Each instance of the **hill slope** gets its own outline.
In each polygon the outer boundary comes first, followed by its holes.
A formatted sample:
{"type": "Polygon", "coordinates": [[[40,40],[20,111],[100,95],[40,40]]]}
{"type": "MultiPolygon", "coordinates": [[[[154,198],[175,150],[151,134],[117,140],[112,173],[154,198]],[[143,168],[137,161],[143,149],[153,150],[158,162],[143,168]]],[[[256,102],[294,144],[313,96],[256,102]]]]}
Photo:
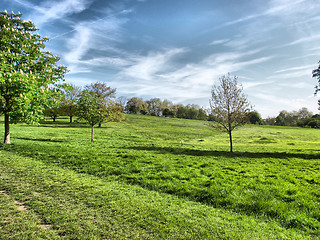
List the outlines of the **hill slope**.
{"type": "Polygon", "coordinates": [[[69,124],[63,119],[56,123],[45,122],[39,126],[15,125],[12,129],[12,146],[1,146],[0,157],[0,202],[3,207],[0,211],[0,233],[8,239],[18,239],[19,234],[27,234],[32,240],[35,235],[45,239],[209,239],[298,239],[317,238],[319,234],[319,155],[318,148],[320,137],[318,130],[262,126],[247,126],[235,132],[235,154],[228,153],[228,135],[214,131],[208,127],[206,122],[178,119],[169,119],[146,116],[128,115],[128,122],[116,123],[107,123],[101,128],[95,128],[95,142],[90,144],[90,129],[82,124],[69,124]]]}

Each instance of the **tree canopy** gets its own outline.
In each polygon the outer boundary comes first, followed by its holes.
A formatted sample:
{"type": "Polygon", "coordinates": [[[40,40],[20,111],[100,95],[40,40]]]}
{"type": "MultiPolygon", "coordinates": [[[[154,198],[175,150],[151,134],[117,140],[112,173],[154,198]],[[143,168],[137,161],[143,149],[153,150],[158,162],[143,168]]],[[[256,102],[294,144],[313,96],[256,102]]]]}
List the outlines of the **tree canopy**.
{"type": "Polygon", "coordinates": [[[48,51],[45,51],[45,43],[50,39],[41,37],[37,32],[38,30],[31,21],[25,21],[21,19],[22,14],[9,13],[5,12],[0,12],[0,113],[5,114],[5,134],[4,143],[10,143],[10,133],[9,124],[24,121],[28,123],[38,122],[40,119],[44,110],[48,104],[48,99],[55,101],[55,96],[59,95],[60,81],[64,80],[64,74],[68,71],[66,67],[56,65],[60,59],[48,51]]]}

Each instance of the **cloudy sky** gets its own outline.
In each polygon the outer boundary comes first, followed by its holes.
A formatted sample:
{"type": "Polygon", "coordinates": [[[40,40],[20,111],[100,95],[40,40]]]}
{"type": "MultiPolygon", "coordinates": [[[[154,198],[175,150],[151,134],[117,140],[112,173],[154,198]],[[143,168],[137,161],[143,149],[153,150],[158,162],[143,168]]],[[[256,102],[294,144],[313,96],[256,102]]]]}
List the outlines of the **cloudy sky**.
{"type": "Polygon", "coordinates": [[[137,96],[146,99],[157,97],[185,104],[194,103],[204,107],[209,105],[208,101],[212,85],[217,83],[220,76],[229,73],[237,76],[254,108],[261,113],[263,117],[275,116],[282,110],[292,111],[305,107],[318,114],[317,98],[313,95],[316,82],[311,76],[312,70],[316,68],[320,59],[320,2],[316,0],[42,0],[1,0],[1,11],[5,10],[23,13],[23,19],[31,19],[40,30],[40,35],[49,37],[50,41],[47,45],[48,50],[61,57],[61,62],[71,70],[65,77],[68,82],[81,86],[97,81],[105,81],[112,87],[117,88],[117,95],[129,97],[137,96]]]}

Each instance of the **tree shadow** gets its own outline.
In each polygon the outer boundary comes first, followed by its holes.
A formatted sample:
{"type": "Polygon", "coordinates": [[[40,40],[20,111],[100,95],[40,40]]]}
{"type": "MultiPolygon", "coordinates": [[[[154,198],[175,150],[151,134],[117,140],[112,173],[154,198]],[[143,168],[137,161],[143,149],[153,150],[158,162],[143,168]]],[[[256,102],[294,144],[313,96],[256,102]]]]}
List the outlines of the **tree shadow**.
{"type": "Polygon", "coordinates": [[[238,152],[240,151],[234,152],[225,151],[203,150],[193,149],[173,147],[168,147],[146,146],[132,146],[125,149],[129,149],[145,151],[155,151],[161,154],[187,155],[194,156],[212,156],[232,158],[236,157],[257,158],[291,158],[312,159],[320,159],[320,154],[310,154],[298,153],[276,152],[238,152]]]}
{"type": "Polygon", "coordinates": [[[61,143],[65,141],[61,140],[49,139],[38,138],[34,139],[35,138],[28,138],[20,137],[16,137],[16,139],[26,140],[28,141],[32,141],[47,142],[54,142],[58,143],[57,142],[61,143]]]}

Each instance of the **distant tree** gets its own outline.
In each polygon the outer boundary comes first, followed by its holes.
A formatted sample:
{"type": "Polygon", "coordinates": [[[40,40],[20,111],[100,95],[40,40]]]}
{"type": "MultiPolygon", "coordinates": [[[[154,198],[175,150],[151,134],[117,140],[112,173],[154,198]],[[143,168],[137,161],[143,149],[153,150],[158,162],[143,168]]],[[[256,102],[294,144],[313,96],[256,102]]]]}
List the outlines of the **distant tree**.
{"type": "Polygon", "coordinates": [[[95,141],[94,140],[94,126],[105,120],[108,115],[108,110],[106,106],[101,100],[100,98],[96,97],[95,93],[92,91],[88,91],[90,90],[86,89],[81,92],[77,101],[77,114],[79,118],[79,120],[85,120],[91,127],[91,142],[95,141]]]}
{"type": "Polygon", "coordinates": [[[198,115],[198,119],[201,120],[207,120],[208,118],[207,112],[202,108],[201,108],[197,111],[199,112],[198,115]]]}
{"type": "Polygon", "coordinates": [[[178,118],[187,118],[187,111],[188,109],[184,106],[182,104],[178,104],[180,105],[177,105],[177,109],[176,116],[178,118]]]}
{"type": "Polygon", "coordinates": [[[275,125],[276,121],[276,118],[274,117],[266,117],[268,118],[264,119],[265,124],[270,125],[275,125]]]}
{"type": "Polygon", "coordinates": [[[55,96],[59,95],[59,91],[60,87],[59,82],[64,80],[64,75],[67,70],[65,67],[57,66],[59,59],[48,51],[45,51],[45,43],[49,38],[41,38],[37,32],[38,30],[31,21],[23,21],[21,18],[22,14],[9,13],[5,12],[0,12],[0,113],[4,114],[4,121],[5,128],[4,137],[4,144],[10,144],[10,123],[16,123],[19,121],[24,121],[28,123],[34,123],[39,121],[43,115],[43,111],[48,105],[48,99],[55,99],[55,96]]]}
{"type": "Polygon", "coordinates": [[[77,114],[80,120],[82,119],[89,123],[91,127],[91,141],[94,142],[94,127],[97,123],[100,126],[102,122],[107,121],[122,121],[124,118],[123,110],[121,106],[115,101],[111,98],[115,98],[116,89],[109,87],[104,83],[97,82],[90,85],[85,86],[84,90],[80,93],[77,102],[77,114]]]}
{"type": "Polygon", "coordinates": [[[166,117],[175,117],[175,113],[174,110],[173,110],[169,108],[166,108],[162,111],[162,115],[166,117]]]}
{"type": "Polygon", "coordinates": [[[63,97],[61,101],[60,111],[61,115],[64,115],[69,116],[70,122],[71,124],[73,120],[73,116],[77,115],[76,114],[77,106],[77,102],[79,95],[81,92],[81,88],[76,86],[77,85],[69,84],[64,84],[64,89],[63,93],[64,93],[63,97]]]}
{"type": "Polygon", "coordinates": [[[275,119],[275,125],[280,126],[284,126],[285,124],[284,118],[280,115],[278,115],[275,119]]]}
{"type": "Polygon", "coordinates": [[[162,109],[163,107],[161,99],[157,98],[153,98],[147,101],[148,107],[148,113],[153,116],[161,116],[162,112],[162,109]]]}
{"type": "Polygon", "coordinates": [[[212,120],[217,123],[214,127],[221,128],[226,131],[229,135],[230,145],[230,152],[234,151],[233,150],[232,137],[232,131],[237,127],[241,125],[246,123],[247,115],[251,108],[246,96],[243,92],[243,87],[240,85],[238,85],[237,77],[229,74],[220,77],[220,85],[214,85],[211,92],[210,104],[211,110],[212,120]]]}
{"type": "Polygon", "coordinates": [[[56,118],[60,115],[60,109],[57,107],[49,107],[44,110],[44,115],[49,117],[52,118],[53,122],[56,122],[56,118]]]}
{"type": "Polygon", "coordinates": [[[117,98],[117,102],[119,106],[121,106],[123,110],[124,111],[127,101],[127,97],[123,96],[121,96],[117,98]]]}
{"type": "Polygon", "coordinates": [[[248,113],[248,122],[251,124],[259,124],[259,125],[263,124],[263,121],[260,114],[256,111],[252,111],[248,113]]]}
{"type": "MultiPolygon", "coordinates": [[[[115,98],[116,89],[110,87],[104,82],[96,82],[86,86],[84,87],[95,96],[95,98],[99,99],[104,106],[108,109],[109,109],[110,105],[114,106],[114,102],[115,101],[111,100],[115,98]]],[[[101,126],[101,125],[105,119],[102,118],[102,121],[98,122],[100,128],[101,126]]]]}
{"type": "Polygon", "coordinates": [[[144,102],[142,98],[132,97],[127,101],[126,108],[125,108],[127,113],[134,114],[142,114],[144,115],[148,113],[148,104],[145,102],[144,102]]]}
{"type": "Polygon", "coordinates": [[[299,108],[298,114],[298,118],[299,120],[303,119],[307,119],[312,117],[313,115],[314,114],[305,107],[304,107],[300,109],[299,108]]]}
{"type": "Polygon", "coordinates": [[[186,118],[189,119],[198,119],[199,113],[199,106],[194,104],[189,104],[185,107],[187,108],[186,114],[186,118]]]}

